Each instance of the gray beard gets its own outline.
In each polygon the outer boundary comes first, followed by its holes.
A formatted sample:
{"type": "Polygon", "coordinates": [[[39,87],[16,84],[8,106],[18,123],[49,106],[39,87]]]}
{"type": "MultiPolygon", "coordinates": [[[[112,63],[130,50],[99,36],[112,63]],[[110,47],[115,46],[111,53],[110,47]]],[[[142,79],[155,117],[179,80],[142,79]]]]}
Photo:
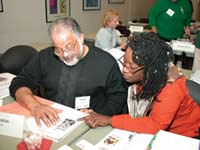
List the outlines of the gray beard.
{"type": "Polygon", "coordinates": [[[83,54],[83,45],[79,39],[78,41],[80,48],[79,50],[80,54],[78,57],[74,57],[72,60],[72,61],[69,62],[64,59],[61,59],[61,60],[65,65],[70,66],[76,65],[82,58],[83,54]]]}

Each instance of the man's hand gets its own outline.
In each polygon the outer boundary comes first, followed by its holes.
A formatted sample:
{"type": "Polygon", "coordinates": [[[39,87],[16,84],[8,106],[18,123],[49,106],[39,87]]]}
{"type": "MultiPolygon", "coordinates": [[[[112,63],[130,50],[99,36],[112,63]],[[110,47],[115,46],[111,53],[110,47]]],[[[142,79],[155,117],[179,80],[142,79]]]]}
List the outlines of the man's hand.
{"type": "Polygon", "coordinates": [[[23,105],[24,106],[31,111],[32,114],[35,119],[38,126],[41,126],[41,122],[39,121],[43,120],[44,124],[49,127],[56,124],[57,121],[59,121],[59,118],[58,113],[62,112],[62,110],[56,109],[51,107],[47,105],[41,104],[41,103],[37,101],[32,92],[28,87],[22,87],[18,89],[15,94],[16,98],[16,101],[23,105]]]}
{"type": "Polygon", "coordinates": [[[154,25],[153,27],[152,25],[151,32],[157,33],[157,29],[154,25]]]}
{"type": "Polygon", "coordinates": [[[85,112],[89,112],[89,115],[85,117],[78,119],[80,120],[84,120],[86,124],[93,128],[95,128],[99,126],[106,126],[111,124],[111,117],[109,116],[102,115],[95,112],[91,110],[87,110],[89,111],[83,111],[85,112]]]}
{"type": "Polygon", "coordinates": [[[189,28],[188,26],[184,28],[185,33],[186,35],[190,35],[191,34],[190,31],[190,26],[189,28]]]}
{"type": "Polygon", "coordinates": [[[32,114],[35,119],[38,126],[41,126],[41,119],[44,122],[47,127],[49,127],[56,124],[56,122],[58,122],[60,120],[58,114],[59,113],[60,113],[63,111],[55,108],[53,108],[47,105],[42,104],[38,104],[34,106],[30,109],[32,114]]]}

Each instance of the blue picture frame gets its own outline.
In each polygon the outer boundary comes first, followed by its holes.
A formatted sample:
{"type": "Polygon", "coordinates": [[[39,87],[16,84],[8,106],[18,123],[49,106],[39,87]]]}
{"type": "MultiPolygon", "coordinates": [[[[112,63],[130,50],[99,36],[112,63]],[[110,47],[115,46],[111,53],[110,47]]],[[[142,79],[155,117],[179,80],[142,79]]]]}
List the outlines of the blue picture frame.
{"type": "Polygon", "coordinates": [[[83,0],[83,11],[89,11],[92,10],[90,11],[100,10],[101,8],[101,0],[83,0]]]}
{"type": "Polygon", "coordinates": [[[113,4],[111,3],[115,4],[113,3],[120,3],[118,4],[122,3],[121,4],[125,2],[125,0],[108,0],[108,3],[113,4]]]}

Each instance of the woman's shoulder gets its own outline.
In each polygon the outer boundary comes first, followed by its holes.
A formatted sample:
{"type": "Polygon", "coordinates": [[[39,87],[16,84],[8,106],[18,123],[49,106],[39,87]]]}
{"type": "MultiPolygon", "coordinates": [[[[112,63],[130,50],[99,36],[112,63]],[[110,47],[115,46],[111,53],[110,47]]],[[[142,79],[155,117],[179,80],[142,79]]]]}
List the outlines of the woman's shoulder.
{"type": "Polygon", "coordinates": [[[100,33],[102,34],[109,33],[109,29],[104,27],[101,27],[98,31],[97,33],[101,34],[100,33]]]}
{"type": "Polygon", "coordinates": [[[159,94],[161,96],[167,96],[167,95],[171,97],[171,96],[175,97],[173,96],[178,97],[183,97],[188,94],[188,93],[186,85],[186,78],[184,76],[180,76],[179,78],[172,82],[166,84],[163,88],[159,94]]]}

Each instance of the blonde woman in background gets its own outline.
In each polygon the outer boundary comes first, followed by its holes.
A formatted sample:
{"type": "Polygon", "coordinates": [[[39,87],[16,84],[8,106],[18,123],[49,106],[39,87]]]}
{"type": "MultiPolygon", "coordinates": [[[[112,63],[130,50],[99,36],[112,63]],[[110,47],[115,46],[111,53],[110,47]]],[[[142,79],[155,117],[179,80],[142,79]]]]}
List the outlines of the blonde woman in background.
{"type": "Polygon", "coordinates": [[[121,41],[119,36],[117,30],[115,29],[119,23],[119,13],[117,11],[113,10],[108,10],[104,15],[102,21],[102,26],[99,30],[96,35],[95,42],[95,46],[99,48],[104,49],[104,50],[113,48],[119,46],[121,48],[122,48],[126,45],[125,44],[121,45],[121,41]]]}

